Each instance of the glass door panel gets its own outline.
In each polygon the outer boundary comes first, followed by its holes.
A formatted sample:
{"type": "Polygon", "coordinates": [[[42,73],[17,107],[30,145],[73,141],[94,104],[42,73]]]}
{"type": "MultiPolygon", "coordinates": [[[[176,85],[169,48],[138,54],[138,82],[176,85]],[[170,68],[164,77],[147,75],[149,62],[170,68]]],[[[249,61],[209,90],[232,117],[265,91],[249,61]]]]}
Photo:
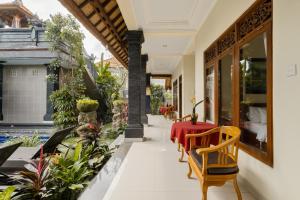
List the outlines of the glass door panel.
{"type": "Polygon", "coordinates": [[[252,40],[243,45],[240,50],[240,126],[242,130],[241,141],[246,144],[259,149],[266,152],[267,150],[267,89],[267,42],[267,37],[265,32],[252,40]]]}
{"type": "Polygon", "coordinates": [[[215,111],[214,107],[215,103],[214,105],[215,94],[214,96],[215,90],[215,75],[214,66],[212,66],[206,69],[206,92],[205,90],[206,96],[205,107],[206,121],[214,123],[215,121],[215,115],[214,113],[215,111]]]}
{"type": "Polygon", "coordinates": [[[218,68],[219,74],[219,124],[222,125],[232,125],[232,108],[233,104],[232,95],[232,78],[233,74],[232,73],[232,64],[233,58],[232,54],[227,54],[220,60],[219,61],[219,70],[218,68]]]}

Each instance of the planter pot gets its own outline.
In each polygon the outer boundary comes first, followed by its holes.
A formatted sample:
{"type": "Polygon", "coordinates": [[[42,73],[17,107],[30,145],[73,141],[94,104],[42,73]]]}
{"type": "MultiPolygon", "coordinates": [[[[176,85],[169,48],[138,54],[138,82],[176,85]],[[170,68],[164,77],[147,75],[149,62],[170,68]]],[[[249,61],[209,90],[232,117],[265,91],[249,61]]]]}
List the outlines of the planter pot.
{"type": "Polygon", "coordinates": [[[191,120],[191,124],[194,125],[198,124],[197,123],[198,118],[198,114],[192,114],[191,120]]]}

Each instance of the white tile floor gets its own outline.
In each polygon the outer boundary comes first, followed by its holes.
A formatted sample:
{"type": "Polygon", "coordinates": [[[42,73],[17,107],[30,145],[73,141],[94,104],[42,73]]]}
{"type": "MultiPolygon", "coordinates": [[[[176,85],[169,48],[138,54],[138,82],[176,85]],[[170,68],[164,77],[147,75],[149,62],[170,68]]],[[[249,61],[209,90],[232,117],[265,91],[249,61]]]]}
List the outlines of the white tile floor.
{"type": "MultiPolygon", "coordinates": [[[[130,200],[201,200],[201,191],[199,183],[196,179],[188,179],[186,175],[187,171],[187,164],[178,162],[179,153],[176,149],[176,145],[169,140],[171,122],[166,120],[160,116],[149,116],[149,124],[152,124],[153,126],[145,128],[145,137],[149,138],[146,142],[136,143],[133,144],[126,157],[111,186],[105,196],[104,200],[122,200],[120,199],[130,200]]],[[[210,200],[232,200],[237,199],[231,182],[222,187],[209,187],[208,198],[210,200]]],[[[251,194],[247,192],[244,188],[239,188],[241,189],[244,200],[254,200],[251,194]]]]}

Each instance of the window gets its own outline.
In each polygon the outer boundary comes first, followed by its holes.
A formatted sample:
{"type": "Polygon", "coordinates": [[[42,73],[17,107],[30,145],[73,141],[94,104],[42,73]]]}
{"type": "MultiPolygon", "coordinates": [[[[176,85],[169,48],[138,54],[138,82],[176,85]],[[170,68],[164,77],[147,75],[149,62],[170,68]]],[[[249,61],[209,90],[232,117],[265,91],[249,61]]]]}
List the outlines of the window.
{"type": "Polygon", "coordinates": [[[214,121],[219,125],[232,125],[240,127],[242,132],[240,140],[241,149],[254,157],[273,167],[272,112],[272,0],[258,0],[223,34],[204,52],[205,74],[205,94],[208,99],[215,99],[206,103],[205,114],[207,121],[214,121]],[[216,63],[216,67],[210,67],[212,63],[216,63]],[[217,81],[211,77],[217,77],[217,81]]]}
{"type": "Polygon", "coordinates": [[[17,77],[17,70],[15,69],[10,69],[9,72],[9,76],[12,77],[17,77]]]}
{"type": "Polygon", "coordinates": [[[207,98],[207,100],[205,102],[205,117],[207,122],[215,123],[215,110],[214,106],[215,96],[215,74],[214,65],[210,65],[206,70],[206,82],[205,95],[207,98]]]}
{"type": "Polygon", "coordinates": [[[232,99],[232,63],[233,59],[231,51],[219,60],[218,74],[219,80],[218,79],[219,93],[218,97],[219,99],[219,124],[224,125],[232,125],[232,106],[233,108],[232,99]]]}
{"type": "Polygon", "coordinates": [[[264,33],[244,44],[240,49],[240,120],[240,125],[242,132],[241,141],[244,143],[256,148],[260,149],[265,152],[267,151],[266,145],[267,141],[267,72],[267,43],[266,45],[267,38],[266,33],[264,33]]]}
{"type": "Polygon", "coordinates": [[[173,83],[173,105],[176,112],[178,109],[177,96],[177,92],[178,86],[177,81],[176,79],[173,83]]]}

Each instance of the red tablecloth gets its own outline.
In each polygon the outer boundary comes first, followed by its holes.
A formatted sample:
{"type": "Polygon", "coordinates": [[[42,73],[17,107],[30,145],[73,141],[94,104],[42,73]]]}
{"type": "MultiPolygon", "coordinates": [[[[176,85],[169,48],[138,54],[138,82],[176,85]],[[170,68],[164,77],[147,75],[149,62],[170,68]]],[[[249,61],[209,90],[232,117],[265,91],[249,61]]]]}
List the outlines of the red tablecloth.
{"type": "MultiPolygon", "coordinates": [[[[200,133],[205,132],[218,126],[209,123],[201,122],[197,122],[197,124],[196,125],[192,125],[190,121],[186,121],[188,122],[179,122],[173,123],[171,131],[171,139],[174,143],[176,139],[177,139],[179,143],[183,146],[186,151],[189,151],[190,147],[189,140],[186,140],[185,137],[186,134],[196,133],[200,133]]],[[[212,144],[216,145],[218,142],[218,138],[217,134],[216,134],[211,141],[211,145],[212,144]]],[[[196,144],[200,144],[201,140],[201,138],[199,138],[196,140],[196,144]]]]}

